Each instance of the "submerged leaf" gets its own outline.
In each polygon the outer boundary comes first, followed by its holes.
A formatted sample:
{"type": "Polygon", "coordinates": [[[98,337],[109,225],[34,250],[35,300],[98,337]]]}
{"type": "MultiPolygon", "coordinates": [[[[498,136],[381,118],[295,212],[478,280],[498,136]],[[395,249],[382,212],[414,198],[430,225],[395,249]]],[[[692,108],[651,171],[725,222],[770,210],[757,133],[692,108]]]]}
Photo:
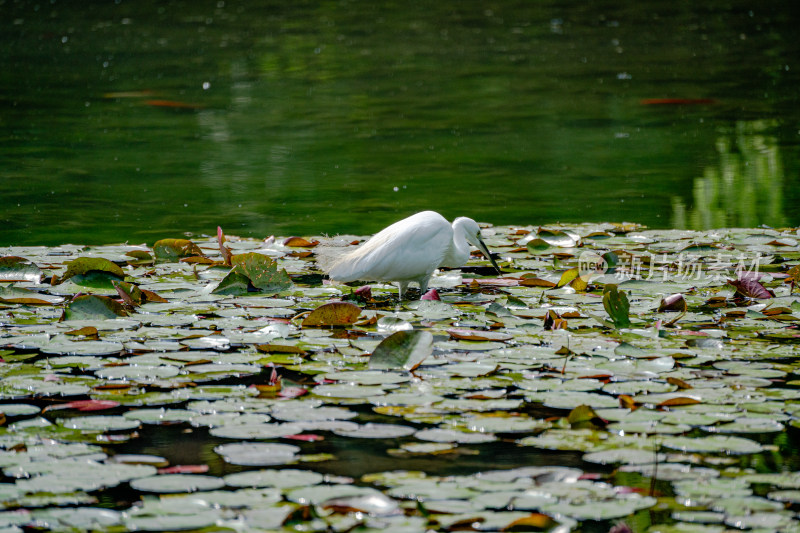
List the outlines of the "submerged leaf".
{"type": "Polygon", "coordinates": [[[403,330],[392,334],[381,342],[375,349],[369,359],[368,368],[373,369],[396,370],[401,369],[412,370],[421,364],[421,362],[431,355],[433,348],[433,336],[430,332],[417,330],[403,330]]]}

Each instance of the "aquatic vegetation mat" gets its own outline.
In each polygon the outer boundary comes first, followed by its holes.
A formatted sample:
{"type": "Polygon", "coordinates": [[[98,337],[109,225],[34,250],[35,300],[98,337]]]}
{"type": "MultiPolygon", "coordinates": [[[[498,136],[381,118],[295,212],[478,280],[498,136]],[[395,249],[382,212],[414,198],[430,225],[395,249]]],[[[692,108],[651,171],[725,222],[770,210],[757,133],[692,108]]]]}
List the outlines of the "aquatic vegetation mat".
{"type": "Polygon", "coordinates": [[[327,239],[312,236],[253,240],[227,236],[159,240],[153,245],[0,247],[0,500],[1,531],[45,530],[146,531],[605,531],[621,520],[633,531],[800,531],[800,293],[800,238],[796,229],[729,229],[706,232],[648,230],[630,223],[546,227],[484,227],[483,238],[504,271],[499,277],[482,256],[461,269],[436,272],[424,299],[397,301],[397,289],[387,284],[331,284],[317,268],[316,255],[327,239]]]}

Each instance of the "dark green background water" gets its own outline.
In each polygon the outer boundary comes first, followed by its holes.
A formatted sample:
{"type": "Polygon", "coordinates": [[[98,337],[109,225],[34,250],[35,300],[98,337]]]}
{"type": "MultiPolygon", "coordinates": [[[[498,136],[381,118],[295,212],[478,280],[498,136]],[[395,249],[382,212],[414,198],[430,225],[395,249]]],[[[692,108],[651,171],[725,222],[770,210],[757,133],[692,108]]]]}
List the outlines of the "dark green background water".
{"type": "Polygon", "coordinates": [[[393,220],[422,209],[435,209],[450,217],[465,215],[494,224],[544,224],[556,221],[635,221],[655,227],[800,225],[800,61],[799,16],[793,2],[689,1],[587,2],[583,1],[277,2],[191,1],[184,2],[122,1],[84,2],[0,1],[0,244],[146,242],[187,233],[213,233],[220,224],[227,233],[263,237],[271,234],[372,233],[393,220]],[[711,99],[707,102],[651,104],[642,99],[711,99]]]}

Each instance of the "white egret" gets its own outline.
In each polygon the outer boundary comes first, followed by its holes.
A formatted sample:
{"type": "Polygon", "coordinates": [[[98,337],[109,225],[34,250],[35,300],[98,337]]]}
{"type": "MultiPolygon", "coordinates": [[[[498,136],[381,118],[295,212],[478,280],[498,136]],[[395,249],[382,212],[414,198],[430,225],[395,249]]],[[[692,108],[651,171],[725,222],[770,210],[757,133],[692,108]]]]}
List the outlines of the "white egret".
{"type": "Polygon", "coordinates": [[[499,274],[500,270],[482,240],[479,225],[468,217],[459,217],[451,224],[441,215],[432,211],[424,211],[397,222],[385,228],[355,249],[332,260],[329,265],[323,265],[331,279],[344,282],[359,281],[373,281],[397,282],[399,286],[399,297],[401,301],[410,282],[418,282],[422,295],[426,292],[429,281],[434,271],[440,267],[462,267],[470,257],[469,243],[474,245],[489,259],[499,274]]]}

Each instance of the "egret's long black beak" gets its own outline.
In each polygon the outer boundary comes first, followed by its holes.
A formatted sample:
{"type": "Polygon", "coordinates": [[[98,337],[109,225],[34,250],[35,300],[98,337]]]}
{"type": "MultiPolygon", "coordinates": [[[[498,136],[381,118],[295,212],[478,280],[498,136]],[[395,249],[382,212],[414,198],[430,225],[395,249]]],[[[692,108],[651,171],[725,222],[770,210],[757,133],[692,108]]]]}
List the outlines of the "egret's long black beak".
{"type": "Polygon", "coordinates": [[[492,265],[500,276],[502,273],[500,268],[497,264],[494,258],[486,246],[482,239],[478,236],[477,238],[478,242],[478,247],[485,257],[489,259],[492,265]]]}

